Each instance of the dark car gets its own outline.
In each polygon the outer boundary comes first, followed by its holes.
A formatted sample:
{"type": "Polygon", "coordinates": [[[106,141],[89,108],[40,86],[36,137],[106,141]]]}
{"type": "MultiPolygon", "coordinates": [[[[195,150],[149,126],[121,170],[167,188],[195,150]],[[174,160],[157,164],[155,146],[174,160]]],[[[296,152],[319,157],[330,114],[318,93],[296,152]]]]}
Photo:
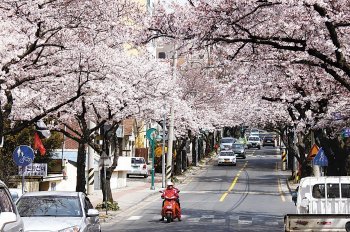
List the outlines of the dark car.
{"type": "Polygon", "coordinates": [[[275,138],[273,137],[264,137],[262,146],[264,147],[265,146],[271,146],[275,147],[275,138]]]}
{"type": "Polygon", "coordinates": [[[245,159],[246,157],[245,149],[245,145],[244,144],[236,143],[232,145],[233,149],[233,150],[236,155],[237,158],[241,158],[245,159]]]}

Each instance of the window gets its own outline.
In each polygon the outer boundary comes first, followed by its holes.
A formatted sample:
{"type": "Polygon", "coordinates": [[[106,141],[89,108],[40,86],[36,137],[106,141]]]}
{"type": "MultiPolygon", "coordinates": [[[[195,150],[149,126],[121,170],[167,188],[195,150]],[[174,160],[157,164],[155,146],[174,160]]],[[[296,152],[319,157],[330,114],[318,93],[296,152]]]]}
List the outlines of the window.
{"type": "Polygon", "coordinates": [[[3,212],[15,212],[14,209],[13,204],[12,204],[10,196],[9,196],[4,188],[0,188],[0,213],[3,212]]]}
{"type": "Polygon", "coordinates": [[[325,198],[325,189],[324,184],[317,184],[313,186],[312,193],[312,197],[315,198],[319,199],[320,198],[325,198]]]}
{"type": "Polygon", "coordinates": [[[51,217],[81,217],[82,215],[81,207],[79,198],[74,196],[29,196],[25,197],[21,197],[18,202],[17,207],[20,215],[24,217],[39,217],[41,216],[46,217],[50,216],[51,217]]]}
{"type": "Polygon", "coordinates": [[[341,192],[342,198],[350,198],[350,184],[341,184],[341,192]]]}
{"type": "Polygon", "coordinates": [[[158,54],[158,58],[161,59],[165,59],[166,57],[166,53],[164,52],[159,52],[158,54]]]}
{"type": "Polygon", "coordinates": [[[232,139],[223,139],[222,138],[221,143],[232,143],[235,141],[232,139]]]}
{"type": "MultiPolygon", "coordinates": [[[[340,198],[340,194],[339,185],[338,183],[329,183],[331,184],[327,184],[327,198],[340,198]]],[[[313,197],[318,199],[323,198],[325,198],[325,185],[323,184],[316,184],[315,186],[314,184],[312,191],[312,195],[313,197]]]]}
{"type": "Polygon", "coordinates": [[[132,158],[131,162],[132,161],[131,163],[134,164],[144,164],[145,162],[146,161],[142,158],[132,158]]]}

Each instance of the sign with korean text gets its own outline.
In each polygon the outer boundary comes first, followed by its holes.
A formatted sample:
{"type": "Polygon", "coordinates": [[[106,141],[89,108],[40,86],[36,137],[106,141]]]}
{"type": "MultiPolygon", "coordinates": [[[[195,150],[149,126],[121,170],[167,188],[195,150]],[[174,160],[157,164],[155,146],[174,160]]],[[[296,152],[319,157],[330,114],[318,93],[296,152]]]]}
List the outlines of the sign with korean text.
{"type": "Polygon", "coordinates": [[[26,176],[37,176],[46,177],[47,175],[47,163],[32,163],[32,164],[25,166],[19,166],[19,175],[22,175],[23,170],[24,171],[23,175],[26,176]]]}

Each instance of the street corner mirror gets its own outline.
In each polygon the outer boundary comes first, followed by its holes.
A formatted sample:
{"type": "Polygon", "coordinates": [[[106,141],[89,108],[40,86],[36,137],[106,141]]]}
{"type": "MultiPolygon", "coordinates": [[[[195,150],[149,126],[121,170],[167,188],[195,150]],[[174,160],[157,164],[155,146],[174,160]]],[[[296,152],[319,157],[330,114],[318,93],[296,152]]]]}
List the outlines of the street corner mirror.
{"type": "Polygon", "coordinates": [[[99,216],[99,211],[96,209],[88,209],[87,216],[90,217],[95,217],[99,216]]]}
{"type": "Polygon", "coordinates": [[[16,222],[17,218],[17,215],[15,213],[11,212],[2,212],[0,215],[0,231],[2,231],[2,230],[6,223],[7,224],[12,222],[16,222]]]}

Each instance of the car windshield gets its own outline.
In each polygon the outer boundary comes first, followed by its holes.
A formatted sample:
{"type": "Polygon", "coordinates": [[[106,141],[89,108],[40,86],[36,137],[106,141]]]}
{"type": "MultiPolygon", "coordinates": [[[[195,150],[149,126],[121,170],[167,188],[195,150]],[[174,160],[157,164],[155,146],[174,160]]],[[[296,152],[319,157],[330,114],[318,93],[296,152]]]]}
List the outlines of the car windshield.
{"type": "Polygon", "coordinates": [[[249,140],[252,141],[258,141],[259,139],[259,137],[249,137],[249,140]]]}
{"type": "Polygon", "coordinates": [[[224,152],[220,153],[220,156],[234,156],[234,153],[232,152],[224,152]]]}
{"type": "Polygon", "coordinates": [[[271,137],[265,137],[265,140],[273,140],[273,138],[271,137]]]}
{"type": "Polygon", "coordinates": [[[237,149],[241,149],[245,147],[244,146],[243,144],[233,144],[233,148],[237,149]]]}
{"type": "Polygon", "coordinates": [[[222,138],[221,143],[232,143],[235,141],[232,139],[226,138],[228,139],[223,139],[222,138]]]}
{"type": "Polygon", "coordinates": [[[132,164],[144,164],[145,163],[144,159],[137,159],[133,158],[132,160],[132,164]]]}
{"type": "Polygon", "coordinates": [[[20,198],[17,204],[17,206],[20,216],[25,217],[82,217],[82,212],[79,199],[78,197],[70,196],[26,196],[20,198]]]}

